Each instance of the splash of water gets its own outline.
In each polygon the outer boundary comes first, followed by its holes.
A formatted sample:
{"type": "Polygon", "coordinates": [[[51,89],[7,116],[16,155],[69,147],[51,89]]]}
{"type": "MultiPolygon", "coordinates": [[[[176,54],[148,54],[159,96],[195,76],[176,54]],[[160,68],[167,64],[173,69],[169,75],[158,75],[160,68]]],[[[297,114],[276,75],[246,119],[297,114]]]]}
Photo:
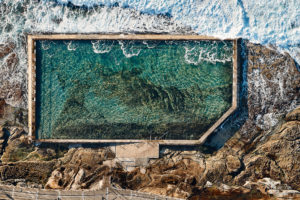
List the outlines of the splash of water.
{"type": "Polygon", "coordinates": [[[78,46],[75,42],[75,44],[71,41],[65,42],[66,45],[68,50],[71,51],[77,51],[75,50],[79,47],[78,46]]]}
{"type": "Polygon", "coordinates": [[[114,43],[114,41],[107,41],[103,40],[99,40],[97,41],[91,41],[92,46],[94,53],[99,53],[101,54],[110,52],[112,48],[112,46],[114,43]]]}
{"type": "Polygon", "coordinates": [[[124,55],[128,58],[135,56],[138,56],[141,51],[141,48],[137,45],[134,44],[137,42],[133,41],[119,41],[120,46],[121,44],[121,48],[122,50],[124,55]]]}

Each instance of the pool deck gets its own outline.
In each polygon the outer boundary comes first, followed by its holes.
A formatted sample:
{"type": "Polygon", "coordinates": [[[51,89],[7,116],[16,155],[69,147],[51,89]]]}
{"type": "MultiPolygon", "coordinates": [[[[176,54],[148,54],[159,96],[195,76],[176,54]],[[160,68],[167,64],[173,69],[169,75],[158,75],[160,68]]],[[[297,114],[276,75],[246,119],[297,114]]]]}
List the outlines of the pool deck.
{"type": "Polygon", "coordinates": [[[239,64],[238,54],[239,56],[238,39],[222,39],[233,41],[233,71],[232,102],[232,106],[198,139],[200,140],[133,140],[129,139],[111,140],[87,139],[42,139],[36,140],[35,135],[35,121],[36,115],[35,111],[36,105],[36,55],[35,40],[222,40],[214,37],[195,35],[173,35],[151,34],[106,34],[50,34],[48,35],[28,35],[27,39],[28,61],[28,121],[29,135],[30,139],[38,142],[71,143],[154,143],[170,145],[202,145],[206,140],[214,131],[218,127],[236,110],[237,106],[238,92],[237,93],[238,81],[237,72],[239,64]]]}

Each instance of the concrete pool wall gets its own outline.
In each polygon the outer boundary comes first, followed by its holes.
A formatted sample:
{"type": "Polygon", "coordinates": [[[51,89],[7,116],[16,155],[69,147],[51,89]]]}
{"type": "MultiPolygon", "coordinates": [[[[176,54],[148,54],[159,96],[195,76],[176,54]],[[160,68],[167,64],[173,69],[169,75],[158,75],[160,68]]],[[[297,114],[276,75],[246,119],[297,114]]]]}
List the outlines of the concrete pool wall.
{"type": "MultiPolygon", "coordinates": [[[[53,34],[51,35],[28,35],[27,41],[28,43],[28,118],[29,136],[32,140],[36,140],[36,125],[35,127],[36,119],[36,54],[35,41],[38,40],[220,40],[213,37],[194,35],[154,35],[150,34],[140,35],[112,35],[90,34],[85,35],[81,34],[53,34]]],[[[79,142],[86,143],[115,143],[148,142],[153,142],[161,144],[176,145],[188,145],[203,144],[210,134],[219,126],[220,126],[225,119],[232,114],[237,107],[237,78],[238,56],[239,51],[238,50],[237,39],[226,39],[232,41],[233,41],[233,68],[232,81],[233,79],[232,88],[232,104],[230,108],[197,140],[137,140],[115,139],[111,140],[109,139],[105,140],[93,139],[37,139],[37,141],[42,142],[52,142],[75,143],[79,142]]]]}

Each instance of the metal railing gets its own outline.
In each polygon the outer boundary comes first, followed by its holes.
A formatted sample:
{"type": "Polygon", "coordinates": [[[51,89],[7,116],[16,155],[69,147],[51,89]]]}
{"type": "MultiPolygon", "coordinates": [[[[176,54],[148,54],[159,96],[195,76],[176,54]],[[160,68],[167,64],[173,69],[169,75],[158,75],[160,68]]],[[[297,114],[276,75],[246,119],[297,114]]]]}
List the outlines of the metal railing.
{"type": "Polygon", "coordinates": [[[90,190],[78,191],[56,190],[33,189],[31,188],[23,188],[12,186],[5,186],[0,188],[0,199],[32,199],[41,200],[45,199],[50,200],[48,199],[59,200],[80,200],[96,199],[103,200],[136,200],[140,199],[167,200],[181,200],[178,198],[170,197],[159,195],[141,192],[130,190],[120,189],[112,187],[107,187],[106,189],[102,190],[88,191],[90,190]]]}

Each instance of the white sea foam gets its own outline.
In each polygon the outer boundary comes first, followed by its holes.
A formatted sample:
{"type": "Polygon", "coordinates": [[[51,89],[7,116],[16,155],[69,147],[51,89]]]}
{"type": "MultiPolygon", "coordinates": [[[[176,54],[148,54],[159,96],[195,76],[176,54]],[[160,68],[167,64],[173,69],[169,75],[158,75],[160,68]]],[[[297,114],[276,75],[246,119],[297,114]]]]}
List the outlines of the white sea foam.
{"type": "Polygon", "coordinates": [[[143,41],[143,45],[144,43],[147,47],[147,48],[151,49],[156,47],[157,45],[156,46],[155,42],[152,42],[150,45],[149,42],[145,41],[143,41]]]}
{"type": "Polygon", "coordinates": [[[169,14],[176,23],[191,27],[192,30],[198,34],[215,36],[221,38],[233,38],[240,37],[248,39],[252,42],[264,44],[271,44],[277,46],[282,52],[287,51],[300,64],[300,0],[278,0],[270,1],[264,0],[260,1],[234,0],[227,1],[215,0],[182,0],[184,1],[168,0],[164,1],[158,0],[58,0],[59,2],[66,3],[70,1],[76,5],[87,5],[85,6],[102,5],[111,6],[118,3],[120,7],[126,7],[133,8],[144,13],[155,14],[169,14]]]}
{"type": "MultiPolygon", "coordinates": [[[[222,49],[218,48],[218,44],[215,42],[211,43],[190,46],[188,45],[184,46],[185,51],[185,55],[184,57],[186,62],[191,64],[195,64],[196,65],[204,61],[213,63],[220,62],[224,63],[231,60],[232,58],[232,49],[230,48],[224,43],[224,47],[222,49]]],[[[194,42],[197,43],[199,42],[194,42]]]]}
{"type": "Polygon", "coordinates": [[[101,54],[110,52],[112,48],[112,46],[114,42],[107,42],[103,40],[98,40],[96,41],[91,41],[92,46],[94,53],[101,54]]]}
{"type": "Polygon", "coordinates": [[[51,45],[52,42],[41,41],[41,46],[43,50],[47,50],[50,49],[51,45]]]}
{"type": "Polygon", "coordinates": [[[76,43],[71,42],[73,41],[67,41],[69,42],[64,42],[67,47],[68,51],[74,51],[78,48],[78,44],[76,43]]]}
{"type": "Polygon", "coordinates": [[[142,49],[137,45],[133,45],[135,44],[135,41],[122,41],[120,40],[118,41],[120,45],[124,55],[128,58],[135,56],[138,56],[142,49]]]}

